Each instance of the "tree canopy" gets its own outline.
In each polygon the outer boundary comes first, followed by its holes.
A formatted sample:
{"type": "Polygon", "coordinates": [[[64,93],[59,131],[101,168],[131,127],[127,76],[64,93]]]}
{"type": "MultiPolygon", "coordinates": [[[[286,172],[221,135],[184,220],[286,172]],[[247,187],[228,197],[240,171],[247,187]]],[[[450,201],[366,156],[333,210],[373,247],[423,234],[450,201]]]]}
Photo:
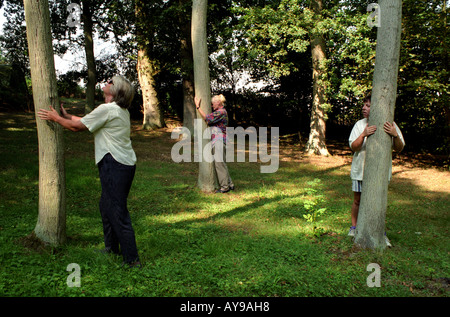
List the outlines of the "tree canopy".
{"type": "MultiPolygon", "coordinates": [[[[209,0],[208,5],[208,46],[210,71],[213,93],[223,93],[227,98],[231,124],[269,126],[279,126],[281,134],[297,132],[305,137],[309,132],[313,93],[311,37],[318,33],[323,37],[326,57],[321,66],[324,70],[319,83],[324,89],[324,98],[322,106],[327,127],[327,137],[348,137],[348,129],[361,115],[362,98],[371,91],[375,61],[376,29],[367,23],[369,1],[351,0],[324,1],[319,20],[311,5],[311,1],[299,0],[209,0]]],[[[410,150],[427,151],[448,155],[450,116],[448,97],[448,4],[446,0],[403,0],[401,48],[395,120],[404,133],[410,150]]],[[[145,47],[157,69],[154,75],[154,85],[162,115],[177,115],[183,117],[183,99],[182,80],[187,76],[180,43],[185,37],[186,24],[190,24],[191,1],[167,0],[146,1],[141,16],[136,17],[136,0],[107,0],[98,2],[98,7],[92,10],[93,31],[98,38],[116,48],[111,56],[99,57],[95,60],[97,83],[118,72],[125,74],[139,89],[137,97],[142,98],[136,65],[139,47],[145,47]]],[[[6,22],[0,39],[3,64],[19,65],[29,77],[29,67],[22,1],[4,0],[6,22]]],[[[61,55],[70,49],[81,51],[83,43],[67,25],[67,6],[71,1],[50,1],[54,53],[61,55]]],[[[71,77],[87,80],[87,64],[71,77]]],[[[143,100],[137,100],[136,106],[142,105],[143,100]]]]}

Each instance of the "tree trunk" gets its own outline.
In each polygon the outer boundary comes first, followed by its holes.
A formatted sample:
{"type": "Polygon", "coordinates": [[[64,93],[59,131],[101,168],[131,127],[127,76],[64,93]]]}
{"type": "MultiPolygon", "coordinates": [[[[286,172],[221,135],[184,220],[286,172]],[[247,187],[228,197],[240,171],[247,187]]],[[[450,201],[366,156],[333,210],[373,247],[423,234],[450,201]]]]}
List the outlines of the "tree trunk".
{"type": "Polygon", "coordinates": [[[93,27],[91,7],[91,2],[87,0],[82,1],[83,9],[83,28],[85,43],[85,50],[87,65],[88,76],[86,88],[86,99],[85,112],[86,114],[92,111],[95,107],[95,97],[96,75],[96,69],[94,52],[93,31],[93,27]]]}
{"type": "Polygon", "coordinates": [[[182,79],[183,99],[183,126],[187,128],[190,132],[190,135],[193,136],[194,134],[194,120],[196,117],[195,107],[194,100],[194,83],[192,79],[186,76],[182,79]]]}
{"type": "Polygon", "coordinates": [[[402,0],[385,0],[380,2],[380,24],[377,35],[376,60],[374,74],[369,125],[377,125],[377,132],[366,140],[366,155],[363,182],[364,188],[362,192],[355,239],[355,243],[362,248],[383,249],[387,246],[384,238],[389,172],[392,156],[392,141],[390,136],[383,131],[383,124],[387,121],[393,122],[395,104],[397,92],[397,80],[400,49],[402,0]]]}
{"type": "MultiPolygon", "coordinates": [[[[193,0],[191,26],[191,32],[193,52],[194,68],[194,76],[195,96],[201,99],[201,109],[208,115],[211,111],[211,99],[209,67],[207,44],[207,35],[206,31],[207,15],[207,0],[193,0]]],[[[215,178],[213,162],[209,163],[203,157],[199,157],[199,168],[198,185],[201,190],[206,192],[210,192],[214,191],[215,178]]],[[[201,135],[197,135],[198,148],[204,149],[204,145],[212,140],[203,138],[203,133],[207,126],[204,120],[201,120],[201,135]]]]}
{"type": "Polygon", "coordinates": [[[156,68],[153,61],[149,57],[146,49],[141,47],[138,52],[137,68],[139,80],[141,88],[143,100],[143,129],[150,130],[161,128],[165,126],[165,124],[163,116],[159,106],[159,102],[156,89],[155,88],[155,81],[154,76],[156,68]]]}
{"type": "MultiPolygon", "coordinates": [[[[192,137],[194,134],[194,120],[196,117],[194,98],[194,82],[193,65],[192,46],[190,28],[190,24],[182,16],[180,19],[180,25],[182,34],[180,51],[181,59],[181,68],[183,76],[182,80],[183,100],[183,126],[189,130],[192,137]]],[[[184,0],[180,0],[180,5],[183,5],[188,1],[184,0]]]]}
{"type": "MultiPolygon", "coordinates": [[[[448,47],[446,39],[448,38],[447,15],[446,9],[447,1],[445,0],[443,2],[443,7],[442,12],[444,29],[443,34],[443,51],[442,49],[444,64],[444,69],[449,69],[449,60],[448,47]]],[[[443,105],[446,121],[446,126],[444,136],[447,140],[446,141],[446,145],[450,144],[450,116],[449,95],[445,92],[442,97],[443,105]]]]}
{"type": "Polygon", "coordinates": [[[151,56],[151,43],[147,43],[147,35],[144,28],[151,28],[146,23],[149,19],[145,17],[144,1],[138,0],[135,5],[136,22],[137,34],[136,34],[138,45],[137,69],[143,100],[143,129],[150,130],[161,128],[165,126],[163,114],[160,108],[156,89],[154,76],[156,75],[157,71],[156,61],[153,60],[151,56]]]}
{"type": "MultiPolygon", "coordinates": [[[[39,153],[39,203],[38,218],[34,233],[41,240],[55,246],[63,244],[66,238],[65,188],[64,152],[63,143],[63,131],[60,125],[41,120],[36,116],[39,153]]],[[[50,104],[59,111],[59,106],[52,43],[52,37],[50,29],[50,19],[48,1],[24,0],[25,15],[31,74],[35,114],[42,108],[48,109],[50,104]]]]}
{"type": "MultiPolygon", "coordinates": [[[[312,35],[311,46],[313,77],[313,99],[311,112],[310,131],[309,139],[306,145],[306,153],[312,154],[329,156],[325,140],[326,127],[325,118],[325,114],[323,106],[325,102],[325,91],[323,79],[324,73],[325,75],[324,63],[326,59],[325,48],[325,42],[322,35],[319,31],[314,31],[312,35]]],[[[322,0],[316,0],[311,2],[316,16],[320,16],[323,7],[322,0]]]]}

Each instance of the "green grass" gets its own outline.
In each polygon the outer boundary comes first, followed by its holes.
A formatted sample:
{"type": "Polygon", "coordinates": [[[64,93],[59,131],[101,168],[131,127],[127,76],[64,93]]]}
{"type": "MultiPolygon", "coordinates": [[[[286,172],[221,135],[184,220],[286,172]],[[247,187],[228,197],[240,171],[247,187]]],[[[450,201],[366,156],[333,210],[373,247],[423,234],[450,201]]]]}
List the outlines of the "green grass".
{"type": "Polygon", "coordinates": [[[449,261],[449,172],[431,168],[406,167],[396,172],[390,186],[387,220],[387,233],[394,247],[383,252],[356,249],[347,236],[351,198],[348,155],[340,155],[327,159],[281,161],[279,170],[273,174],[260,174],[258,163],[230,163],[229,168],[237,189],[225,195],[206,194],[197,189],[197,163],[173,163],[170,159],[170,148],[174,142],[166,130],[151,132],[133,130],[133,142],[138,158],[137,171],[129,199],[129,206],[143,268],[137,271],[121,267],[122,257],[98,254],[94,250],[103,248],[102,224],[98,209],[100,184],[93,156],[93,138],[88,132],[76,133],[65,131],[67,194],[67,243],[59,248],[37,248],[28,237],[33,230],[37,220],[38,184],[37,138],[33,114],[9,114],[0,114],[1,171],[0,176],[0,296],[71,296],[190,297],[237,296],[304,297],[348,297],[352,296],[397,297],[423,296],[448,297],[449,261]],[[366,269],[371,262],[381,265],[381,287],[368,288],[366,280],[370,273],[366,269]],[[81,269],[81,287],[71,287],[65,284],[70,273],[66,269],[70,263],[77,263],[81,269]],[[316,208],[327,208],[314,224],[306,220],[308,202],[317,202],[316,208]]]}

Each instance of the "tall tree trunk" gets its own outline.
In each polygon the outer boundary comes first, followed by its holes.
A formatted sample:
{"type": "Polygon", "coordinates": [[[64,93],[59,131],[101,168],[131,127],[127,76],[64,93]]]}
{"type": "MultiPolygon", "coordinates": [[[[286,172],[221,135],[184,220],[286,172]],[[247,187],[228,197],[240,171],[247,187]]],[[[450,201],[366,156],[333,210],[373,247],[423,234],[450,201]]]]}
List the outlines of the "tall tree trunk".
{"type": "Polygon", "coordinates": [[[190,132],[191,136],[195,135],[194,134],[194,120],[196,117],[195,107],[194,100],[194,83],[192,78],[189,78],[187,74],[182,80],[183,98],[183,126],[187,128],[190,132]]]}
{"type": "MultiPolygon", "coordinates": [[[[39,205],[38,218],[34,233],[41,240],[55,246],[63,244],[66,238],[65,188],[64,152],[63,143],[63,131],[60,125],[40,120],[36,115],[39,153],[39,205]]],[[[34,105],[36,114],[41,108],[47,108],[51,105],[59,111],[59,104],[53,53],[48,2],[36,0],[24,0],[25,15],[31,74],[34,105]]]]}
{"type": "Polygon", "coordinates": [[[159,106],[159,102],[156,89],[155,88],[155,81],[154,76],[156,67],[154,61],[150,59],[145,48],[141,47],[138,52],[137,69],[143,100],[143,129],[150,130],[161,128],[165,126],[165,124],[162,112],[159,106]]]}
{"type": "Polygon", "coordinates": [[[152,59],[151,52],[151,44],[146,43],[147,37],[146,28],[151,28],[146,23],[149,19],[145,17],[146,13],[144,7],[145,1],[141,0],[137,0],[135,6],[137,36],[138,48],[137,69],[143,100],[143,129],[149,130],[161,128],[165,126],[163,114],[160,108],[154,77],[157,72],[157,65],[156,61],[152,59]]]}
{"type": "Polygon", "coordinates": [[[386,243],[384,238],[388,188],[389,168],[392,158],[392,141],[390,136],[383,131],[383,124],[387,121],[393,122],[395,104],[397,92],[397,82],[400,48],[402,5],[402,0],[385,0],[380,2],[380,24],[377,35],[376,60],[374,74],[371,107],[369,119],[369,125],[377,125],[377,132],[367,139],[365,164],[363,180],[364,188],[362,192],[355,238],[355,243],[362,248],[386,248],[386,243]]]}
{"type": "Polygon", "coordinates": [[[86,88],[86,98],[85,113],[91,112],[95,107],[95,97],[96,75],[96,69],[94,52],[93,31],[93,27],[91,7],[91,0],[82,0],[83,9],[83,28],[85,43],[85,50],[87,65],[88,76],[86,88]]]}
{"type": "MultiPolygon", "coordinates": [[[[447,13],[446,5],[447,1],[445,0],[443,2],[443,7],[442,11],[444,31],[443,32],[443,48],[442,52],[444,63],[444,69],[449,69],[449,60],[448,47],[446,39],[450,36],[448,35],[447,13]]],[[[449,96],[446,92],[442,96],[443,107],[446,118],[446,125],[444,137],[447,139],[446,144],[450,144],[450,113],[449,96]]]]}
{"type": "MultiPolygon", "coordinates": [[[[201,99],[201,109],[208,115],[211,111],[211,93],[209,67],[207,44],[207,35],[206,31],[207,17],[207,0],[193,0],[191,26],[191,32],[193,52],[194,68],[194,76],[195,96],[201,99]]],[[[206,192],[210,192],[214,191],[215,178],[213,162],[209,163],[201,156],[199,159],[199,168],[198,185],[201,190],[206,192]]],[[[212,140],[203,138],[203,132],[207,127],[205,122],[201,119],[201,135],[197,135],[198,147],[204,150],[204,145],[212,140]]]]}
{"type": "MultiPolygon", "coordinates": [[[[325,140],[326,131],[325,114],[323,106],[325,102],[325,91],[323,79],[325,73],[324,64],[326,59],[325,48],[325,42],[320,31],[314,30],[311,35],[311,47],[313,76],[313,98],[312,103],[309,140],[306,145],[306,153],[312,154],[329,156],[325,140]]],[[[317,17],[321,17],[321,12],[323,7],[322,0],[313,0],[311,4],[314,12],[317,17]]]]}
{"type": "MultiPolygon", "coordinates": [[[[183,100],[183,126],[189,130],[192,137],[194,134],[194,120],[196,117],[194,98],[194,83],[193,64],[192,47],[190,27],[190,23],[182,16],[180,17],[181,37],[181,46],[180,50],[181,60],[181,67],[183,76],[182,80],[183,100]]],[[[191,1],[189,0],[180,0],[180,6],[182,6],[191,1]]]]}

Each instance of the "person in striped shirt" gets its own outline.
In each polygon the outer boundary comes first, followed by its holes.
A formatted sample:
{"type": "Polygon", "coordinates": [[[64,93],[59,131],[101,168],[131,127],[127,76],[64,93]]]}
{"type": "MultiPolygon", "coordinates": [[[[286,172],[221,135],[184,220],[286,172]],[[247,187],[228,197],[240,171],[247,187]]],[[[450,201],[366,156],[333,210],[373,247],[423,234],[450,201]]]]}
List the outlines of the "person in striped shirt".
{"type": "Polygon", "coordinates": [[[214,164],[220,188],[215,191],[217,193],[226,193],[234,189],[234,185],[229,173],[225,160],[226,154],[226,130],[228,123],[228,115],[225,106],[226,99],[222,94],[211,97],[211,106],[213,111],[209,114],[207,114],[200,108],[201,100],[200,98],[195,97],[195,104],[198,111],[209,127],[212,127],[212,147],[214,154],[214,164]],[[219,155],[215,155],[217,151],[219,155]]]}

